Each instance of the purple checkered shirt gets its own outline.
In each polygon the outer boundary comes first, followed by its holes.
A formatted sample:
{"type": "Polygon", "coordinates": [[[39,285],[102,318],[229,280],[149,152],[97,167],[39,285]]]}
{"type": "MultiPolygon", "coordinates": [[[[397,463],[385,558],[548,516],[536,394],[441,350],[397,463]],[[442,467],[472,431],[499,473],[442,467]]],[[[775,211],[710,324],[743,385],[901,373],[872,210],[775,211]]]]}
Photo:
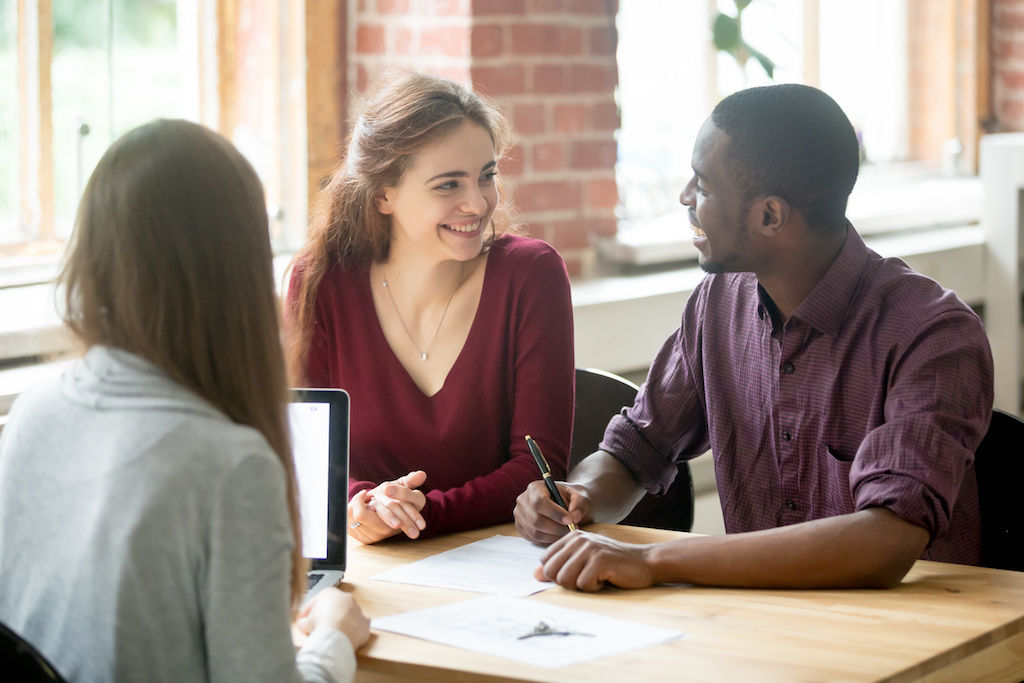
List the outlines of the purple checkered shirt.
{"type": "Polygon", "coordinates": [[[648,491],[661,492],[672,482],[677,462],[712,450],[726,530],[731,533],[776,527],[879,506],[928,531],[932,538],[923,558],[973,564],[980,562],[980,523],[973,455],[989,423],[993,400],[993,369],[989,344],[980,319],[954,294],[895,259],[882,259],[849,227],[844,246],[826,274],[784,325],[773,325],[765,293],[752,273],[708,275],[686,303],[680,328],[664,343],[633,406],[611,420],[601,446],[625,464],[648,491]]]}

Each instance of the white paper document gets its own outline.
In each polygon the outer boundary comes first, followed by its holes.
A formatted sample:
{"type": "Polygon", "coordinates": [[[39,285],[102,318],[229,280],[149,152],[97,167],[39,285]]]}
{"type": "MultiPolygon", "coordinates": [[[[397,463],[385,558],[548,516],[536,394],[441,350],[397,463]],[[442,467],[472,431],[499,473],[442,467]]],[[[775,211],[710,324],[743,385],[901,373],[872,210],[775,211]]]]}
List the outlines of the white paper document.
{"type": "Polygon", "coordinates": [[[393,632],[542,667],[560,667],[663,643],[685,636],[683,632],[518,598],[501,596],[486,596],[452,604],[372,619],[371,628],[393,632]]]}
{"type": "Polygon", "coordinates": [[[549,588],[554,584],[538,581],[533,578],[533,572],[539,565],[544,548],[533,545],[521,537],[498,535],[458,547],[377,575],[374,579],[403,583],[509,596],[526,596],[549,588]]]}

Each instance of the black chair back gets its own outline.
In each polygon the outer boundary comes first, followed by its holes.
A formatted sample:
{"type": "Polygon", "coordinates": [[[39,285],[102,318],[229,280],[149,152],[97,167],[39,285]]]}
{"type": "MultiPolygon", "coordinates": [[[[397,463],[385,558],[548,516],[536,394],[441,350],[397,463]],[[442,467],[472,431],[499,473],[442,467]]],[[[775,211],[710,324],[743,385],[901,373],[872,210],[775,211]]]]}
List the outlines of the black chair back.
{"type": "Polygon", "coordinates": [[[988,431],[976,452],[975,469],[977,476],[982,527],[982,565],[989,567],[1024,571],[1024,507],[1018,499],[1024,479],[1024,420],[1000,410],[994,410],[988,431]]]}
{"type": "Polygon", "coordinates": [[[64,683],[64,680],[49,661],[30,644],[4,624],[0,623],[0,675],[0,679],[28,683],[42,683],[51,682],[64,683]]]}
{"type": "MultiPolygon", "coordinates": [[[[577,368],[575,375],[575,409],[573,435],[569,466],[570,470],[581,460],[596,450],[612,417],[620,412],[623,407],[632,405],[639,389],[637,385],[617,375],[600,370],[577,368]]],[[[688,531],[692,528],[694,509],[693,485],[688,463],[684,462],[678,466],[677,477],[663,496],[645,495],[621,523],[630,525],[688,531]]]]}

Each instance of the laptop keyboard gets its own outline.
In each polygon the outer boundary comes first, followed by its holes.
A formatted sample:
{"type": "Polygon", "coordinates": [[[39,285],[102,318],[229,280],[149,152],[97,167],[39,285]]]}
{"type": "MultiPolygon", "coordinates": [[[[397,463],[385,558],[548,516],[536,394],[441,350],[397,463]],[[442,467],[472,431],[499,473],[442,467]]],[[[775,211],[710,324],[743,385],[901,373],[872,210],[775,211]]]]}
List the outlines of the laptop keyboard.
{"type": "Polygon", "coordinates": [[[312,589],[325,575],[321,573],[307,573],[307,590],[312,589]]]}

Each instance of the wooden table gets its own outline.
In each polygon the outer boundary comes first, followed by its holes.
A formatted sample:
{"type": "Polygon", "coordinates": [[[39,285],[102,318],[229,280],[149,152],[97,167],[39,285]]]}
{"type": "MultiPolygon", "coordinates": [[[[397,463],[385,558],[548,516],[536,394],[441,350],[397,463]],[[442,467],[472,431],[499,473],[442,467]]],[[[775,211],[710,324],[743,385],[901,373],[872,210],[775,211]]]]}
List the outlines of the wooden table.
{"type": "MultiPolygon", "coordinates": [[[[900,587],[888,590],[764,590],[662,586],[636,591],[610,589],[593,595],[553,587],[528,599],[684,631],[688,637],[664,644],[567,667],[547,669],[377,630],[359,654],[358,681],[409,680],[464,681],[551,681],[588,683],[592,681],[904,681],[1019,681],[1024,679],[1024,573],[918,560],[900,587]]],[[[352,591],[370,618],[476,598],[479,594],[371,580],[378,573],[494,534],[517,535],[512,524],[415,542],[392,541],[367,547],[351,541],[345,589],[352,591]]],[[[599,524],[587,529],[629,542],[650,542],[680,537],[678,532],[599,524]]]]}

